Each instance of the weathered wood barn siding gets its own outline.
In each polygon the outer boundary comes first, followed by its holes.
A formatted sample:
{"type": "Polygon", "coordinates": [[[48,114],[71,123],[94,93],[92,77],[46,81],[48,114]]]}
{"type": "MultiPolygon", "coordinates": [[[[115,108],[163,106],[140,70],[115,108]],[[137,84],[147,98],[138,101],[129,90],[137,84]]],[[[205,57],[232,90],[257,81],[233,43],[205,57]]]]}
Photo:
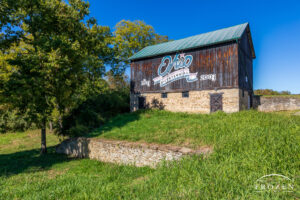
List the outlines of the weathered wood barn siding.
{"type": "Polygon", "coordinates": [[[253,92],[253,63],[252,59],[253,59],[252,55],[253,55],[250,45],[249,40],[251,41],[251,36],[249,32],[248,33],[249,29],[247,29],[242,36],[239,42],[239,54],[238,58],[239,72],[239,88],[247,91],[251,93],[253,92]]]}
{"type": "Polygon", "coordinates": [[[185,55],[193,55],[193,60],[191,65],[189,68],[191,73],[195,73],[198,72],[198,80],[190,83],[183,79],[178,80],[171,83],[164,87],[160,87],[160,84],[153,85],[153,78],[158,77],[158,68],[164,55],[170,55],[173,59],[176,53],[167,54],[152,58],[137,60],[131,63],[131,88],[133,93],[162,92],[176,92],[196,90],[222,89],[227,88],[238,88],[239,85],[238,80],[238,67],[239,69],[238,60],[238,44],[234,42],[224,44],[206,47],[177,53],[185,53],[185,55]],[[208,80],[200,80],[199,76],[207,74],[216,74],[216,81],[208,80]],[[145,79],[151,82],[150,87],[141,85],[141,81],[145,79]]]}

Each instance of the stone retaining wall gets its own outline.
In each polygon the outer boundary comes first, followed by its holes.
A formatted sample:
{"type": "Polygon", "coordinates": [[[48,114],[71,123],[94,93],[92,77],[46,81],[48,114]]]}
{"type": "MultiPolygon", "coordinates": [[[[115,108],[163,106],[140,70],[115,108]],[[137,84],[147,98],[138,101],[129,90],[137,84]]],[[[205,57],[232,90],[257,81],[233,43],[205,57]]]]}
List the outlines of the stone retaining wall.
{"type": "Polygon", "coordinates": [[[90,138],[75,138],[64,141],[56,147],[56,153],[66,154],[73,157],[88,158],[98,160],[104,162],[108,162],[120,164],[129,164],[134,165],[139,167],[143,166],[147,166],[154,167],[159,163],[164,160],[170,161],[173,160],[178,160],[182,157],[186,155],[198,154],[205,154],[209,153],[213,150],[208,147],[198,148],[200,149],[194,150],[189,148],[166,145],[159,145],[143,143],[110,140],[90,138]]]}
{"type": "Polygon", "coordinates": [[[255,99],[256,99],[255,101],[257,108],[259,111],[268,112],[276,111],[291,110],[300,110],[300,98],[279,97],[264,97],[256,96],[255,99]]]}

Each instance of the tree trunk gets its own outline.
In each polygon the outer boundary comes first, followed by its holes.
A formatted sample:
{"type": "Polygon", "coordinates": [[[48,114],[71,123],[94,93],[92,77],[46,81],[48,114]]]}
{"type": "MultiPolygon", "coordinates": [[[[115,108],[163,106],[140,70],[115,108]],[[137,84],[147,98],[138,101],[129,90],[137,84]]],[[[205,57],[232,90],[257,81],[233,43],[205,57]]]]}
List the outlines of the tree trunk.
{"type": "Polygon", "coordinates": [[[43,120],[43,123],[41,131],[41,154],[45,154],[47,153],[46,142],[46,120],[43,120]]]}
{"type": "Polygon", "coordinates": [[[49,121],[49,127],[51,134],[53,131],[53,126],[52,121],[49,121]]]}
{"type": "Polygon", "coordinates": [[[59,120],[58,118],[59,122],[60,129],[62,129],[63,128],[62,119],[61,115],[62,116],[63,115],[59,114],[59,120]]]}

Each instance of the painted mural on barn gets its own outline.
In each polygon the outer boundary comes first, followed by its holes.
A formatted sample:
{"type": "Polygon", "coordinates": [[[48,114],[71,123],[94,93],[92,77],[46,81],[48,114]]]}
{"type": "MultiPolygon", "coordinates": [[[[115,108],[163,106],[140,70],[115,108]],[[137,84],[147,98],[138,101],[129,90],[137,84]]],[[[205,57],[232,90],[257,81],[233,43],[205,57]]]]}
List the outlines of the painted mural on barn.
{"type": "MultiPolygon", "coordinates": [[[[184,79],[188,82],[193,82],[198,80],[197,76],[198,72],[194,73],[191,73],[189,68],[191,65],[193,61],[193,56],[191,55],[186,55],[184,53],[180,54],[176,54],[173,59],[169,55],[162,58],[161,63],[158,68],[158,77],[153,78],[154,84],[155,85],[160,83],[160,87],[163,87],[177,80],[184,79]],[[173,69],[176,71],[171,72],[172,70],[173,69]]],[[[202,81],[207,80],[215,81],[216,79],[216,74],[205,74],[200,76],[200,80],[202,81]]],[[[144,79],[141,83],[141,85],[147,85],[149,88],[149,82],[144,79]]]]}
{"type": "Polygon", "coordinates": [[[163,87],[177,80],[184,79],[188,82],[193,82],[198,80],[197,76],[198,72],[194,73],[190,73],[190,72],[189,68],[192,63],[193,59],[193,55],[185,55],[184,53],[180,54],[176,54],[173,59],[170,55],[163,57],[163,58],[158,68],[158,77],[153,78],[154,84],[160,84],[160,87],[163,87]],[[173,69],[176,71],[171,72],[172,70],[173,69]]]}

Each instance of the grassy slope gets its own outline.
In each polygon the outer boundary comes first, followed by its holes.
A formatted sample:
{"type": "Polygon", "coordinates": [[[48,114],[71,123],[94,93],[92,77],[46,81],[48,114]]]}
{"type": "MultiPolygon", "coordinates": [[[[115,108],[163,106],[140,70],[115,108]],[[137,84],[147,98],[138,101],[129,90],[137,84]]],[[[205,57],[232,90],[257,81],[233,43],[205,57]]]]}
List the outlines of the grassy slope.
{"type": "MultiPolygon", "coordinates": [[[[258,193],[254,191],[255,180],[264,175],[274,173],[282,174],[295,179],[295,190],[299,191],[300,116],[292,116],[284,114],[261,113],[254,111],[250,111],[231,114],[218,113],[210,115],[195,115],[172,113],[161,111],[148,111],[122,115],[113,119],[102,128],[92,133],[91,136],[109,138],[160,143],[170,143],[194,147],[200,145],[210,145],[214,147],[214,153],[205,159],[197,157],[188,158],[169,167],[163,166],[157,169],[113,165],[85,159],[80,160],[70,159],[53,153],[54,149],[50,147],[50,154],[46,156],[38,156],[39,138],[35,133],[27,134],[21,133],[16,135],[10,134],[0,135],[0,198],[55,199],[115,199],[119,198],[130,199],[175,199],[179,198],[188,199],[291,199],[300,193],[258,193]]],[[[58,142],[54,135],[48,135],[48,140],[51,146],[58,142]]]]}

